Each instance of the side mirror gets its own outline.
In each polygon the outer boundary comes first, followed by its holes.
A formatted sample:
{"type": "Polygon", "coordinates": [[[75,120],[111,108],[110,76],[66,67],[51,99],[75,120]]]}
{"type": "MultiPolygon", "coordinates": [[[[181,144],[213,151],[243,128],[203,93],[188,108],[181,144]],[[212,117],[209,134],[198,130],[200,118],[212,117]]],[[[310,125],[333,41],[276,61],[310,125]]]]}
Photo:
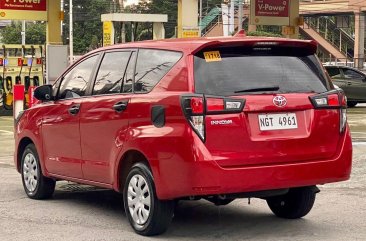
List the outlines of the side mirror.
{"type": "Polygon", "coordinates": [[[52,85],[44,85],[36,88],[34,92],[34,97],[37,99],[41,101],[48,101],[52,100],[52,85]]]}

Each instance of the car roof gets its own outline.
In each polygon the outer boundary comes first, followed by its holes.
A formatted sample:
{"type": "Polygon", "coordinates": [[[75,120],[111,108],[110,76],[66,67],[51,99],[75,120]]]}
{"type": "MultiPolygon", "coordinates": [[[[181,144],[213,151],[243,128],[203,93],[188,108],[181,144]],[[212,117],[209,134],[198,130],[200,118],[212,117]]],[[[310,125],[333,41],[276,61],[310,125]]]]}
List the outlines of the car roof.
{"type": "Polygon", "coordinates": [[[268,44],[272,43],[273,44],[282,45],[292,47],[300,47],[307,48],[315,53],[317,47],[317,43],[312,40],[298,40],[282,38],[264,37],[205,37],[203,38],[195,38],[175,39],[153,40],[144,41],[127,43],[123,44],[118,44],[106,47],[103,47],[93,51],[93,52],[125,48],[147,48],[168,50],[177,51],[181,51],[187,54],[195,53],[202,49],[206,47],[213,46],[240,45],[252,45],[260,43],[268,44]]]}

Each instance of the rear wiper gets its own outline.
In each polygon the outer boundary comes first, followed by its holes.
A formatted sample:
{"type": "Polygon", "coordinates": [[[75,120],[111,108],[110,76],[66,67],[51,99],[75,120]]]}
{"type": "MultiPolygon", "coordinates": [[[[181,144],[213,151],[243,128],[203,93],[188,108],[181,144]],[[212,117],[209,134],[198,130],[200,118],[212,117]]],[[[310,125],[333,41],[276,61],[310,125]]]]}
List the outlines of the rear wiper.
{"type": "Polygon", "coordinates": [[[254,88],[246,89],[233,92],[235,93],[251,92],[269,91],[276,91],[280,89],[280,87],[278,86],[270,86],[266,87],[262,87],[254,88]]]}

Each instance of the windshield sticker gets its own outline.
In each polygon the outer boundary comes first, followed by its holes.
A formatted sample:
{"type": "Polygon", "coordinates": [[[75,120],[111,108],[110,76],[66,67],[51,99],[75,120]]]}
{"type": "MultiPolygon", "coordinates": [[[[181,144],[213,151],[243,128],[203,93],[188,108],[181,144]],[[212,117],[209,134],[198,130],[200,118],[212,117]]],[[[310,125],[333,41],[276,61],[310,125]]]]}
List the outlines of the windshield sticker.
{"type": "Polygon", "coordinates": [[[210,51],[208,52],[204,52],[204,57],[207,63],[208,62],[217,62],[222,61],[221,56],[219,51],[210,51]]]}

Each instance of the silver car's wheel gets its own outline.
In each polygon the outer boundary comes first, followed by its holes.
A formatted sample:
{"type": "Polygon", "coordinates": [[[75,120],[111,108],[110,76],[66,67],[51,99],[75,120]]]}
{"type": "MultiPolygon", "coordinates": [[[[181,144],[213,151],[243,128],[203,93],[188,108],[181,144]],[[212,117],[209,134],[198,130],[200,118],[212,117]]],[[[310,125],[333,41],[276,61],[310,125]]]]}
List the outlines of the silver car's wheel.
{"type": "Polygon", "coordinates": [[[35,156],[34,157],[33,153],[27,153],[25,157],[24,156],[23,171],[23,177],[25,185],[29,192],[33,192],[36,190],[38,182],[38,165],[35,156]]]}
{"type": "Polygon", "coordinates": [[[174,208],[174,202],[171,200],[159,200],[156,193],[154,180],[151,171],[147,165],[143,163],[138,163],[131,167],[131,168],[124,183],[123,195],[125,211],[129,221],[134,230],[139,234],[147,236],[155,235],[163,233],[168,227],[172,219],[174,208]]]}
{"type": "Polygon", "coordinates": [[[55,189],[55,180],[45,177],[42,172],[40,161],[36,148],[33,143],[26,146],[26,147],[22,155],[20,167],[21,169],[22,181],[24,189],[29,198],[36,199],[46,199],[51,197],[55,189]]]}
{"type": "Polygon", "coordinates": [[[131,216],[134,222],[140,225],[144,225],[147,221],[149,217],[151,208],[151,196],[150,191],[145,178],[138,174],[135,174],[130,180],[128,187],[128,208],[131,216]]]}

